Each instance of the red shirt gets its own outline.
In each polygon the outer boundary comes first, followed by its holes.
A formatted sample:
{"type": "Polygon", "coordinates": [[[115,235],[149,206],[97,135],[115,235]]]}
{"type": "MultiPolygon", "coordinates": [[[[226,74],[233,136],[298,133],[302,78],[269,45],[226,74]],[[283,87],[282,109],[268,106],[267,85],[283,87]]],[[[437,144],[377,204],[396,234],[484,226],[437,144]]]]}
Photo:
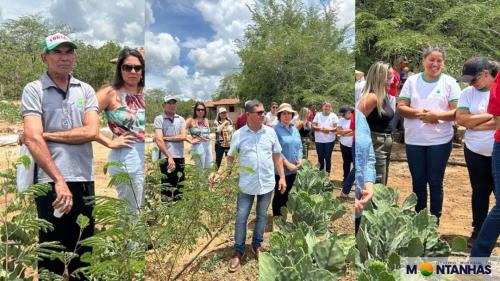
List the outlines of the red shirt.
{"type": "MultiPolygon", "coordinates": [[[[498,72],[494,81],[490,89],[489,103],[488,104],[487,112],[495,116],[500,116],[500,72],[498,72]]],[[[496,128],[494,138],[496,142],[500,142],[500,130],[496,128]]]]}
{"type": "Polygon", "coordinates": [[[238,117],[236,123],[236,129],[238,129],[246,125],[246,116],[245,112],[242,112],[238,117]]]}
{"type": "Polygon", "coordinates": [[[393,75],[393,80],[388,89],[388,94],[392,96],[397,97],[399,96],[398,91],[398,87],[400,80],[400,73],[399,75],[398,71],[394,70],[393,75]]]}

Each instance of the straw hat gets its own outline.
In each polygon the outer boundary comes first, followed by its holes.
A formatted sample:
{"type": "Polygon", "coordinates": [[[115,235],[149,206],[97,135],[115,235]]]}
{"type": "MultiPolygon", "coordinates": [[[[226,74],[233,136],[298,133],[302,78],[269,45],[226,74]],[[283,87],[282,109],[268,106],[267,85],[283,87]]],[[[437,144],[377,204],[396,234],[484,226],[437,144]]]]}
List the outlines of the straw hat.
{"type": "Polygon", "coordinates": [[[287,103],[282,103],[278,108],[277,114],[278,113],[285,111],[295,114],[297,114],[297,112],[293,110],[291,105],[287,103]]]}

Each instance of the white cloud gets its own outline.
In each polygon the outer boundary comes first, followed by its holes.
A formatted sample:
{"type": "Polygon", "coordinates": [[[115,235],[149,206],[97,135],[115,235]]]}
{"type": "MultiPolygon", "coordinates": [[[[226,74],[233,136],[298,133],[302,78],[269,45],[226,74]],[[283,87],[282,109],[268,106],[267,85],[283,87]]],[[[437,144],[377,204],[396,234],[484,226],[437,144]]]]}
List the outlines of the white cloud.
{"type": "Polygon", "coordinates": [[[146,28],[150,26],[151,24],[155,23],[155,20],[153,10],[152,11],[153,0],[147,0],[145,4],[145,22],[146,28]]]}
{"type": "Polygon", "coordinates": [[[349,24],[354,24],[355,10],[355,2],[351,0],[332,0],[329,5],[332,8],[336,9],[339,20],[337,24],[339,26],[345,26],[349,24]]]}
{"type": "Polygon", "coordinates": [[[146,41],[147,43],[146,48],[147,72],[159,73],[162,70],[173,66],[179,63],[180,52],[180,48],[178,44],[179,39],[174,37],[168,33],[155,34],[147,30],[146,35],[146,41]]]}
{"type": "Polygon", "coordinates": [[[55,21],[61,22],[71,27],[73,31],[78,32],[84,31],[89,28],[89,24],[83,16],[85,12],[84,7],[81,6],[85,3],[83,1],[75,0],[56,0],[50,7],[50,13],[55,21]]]}
{"type": "Polygon", "coordinates": [[[0,23],[4,22],[3,21],[2,11],[2,7],[0,7],[0,23]]]}
{"type": "Polygon", "coordinates": [[[254,0],[240,0],[242,1],[224,0],[215,1],[209,0],[201,0],[194,5],[201,13],[204,19],[209,23],[216,33],[218,37],[234,39],[242,36],[246,27],[251,21],[251,15],[247,5],[252,5],[254,0]]]}
{"type": "Polygon", "coordinates": [[[86,41],[96,45],[100,42],[111,40],[119,42],[125,45],[140,46],[144,46],[145,4],[145,0],[140,1],[124,0],[109,1],[95,0],[52,0],[49,10],[53,20],[67,24],[75,31],[75,37],[86,41]]]}
{"type": "Polygon", "coordinates": [[[210,95],[215,92],[215,91],[218,86],[222,76],[216,75],[211,75],[207,76],[196,72],[191,76],[188,75],[188,67],[177,65],[165,71],[167,79],[164,88],[175,93],[180,95],[183,99],[206,100],[210,99],[210,95]]]}
{"type": "Polygon", "coordinates": [[[213,75],[220,75],[229,72],[233,72],[238,67],[240,60],[236,53],[237,49],[231,41],[220,39],[210,42],[203,48],[194,49],[189,52],[188,57],[194,63],[196,70],[202,74],[213,75]]]}
{"type": "Polygon", "coordinates": [[[180,46],[184,48],[188,48],[192,49],[197,48],[201,48],[207,45],[208,43],[207,39],[205,38],[194,38],[188,37],[186,40],[180,43],[180,46]]]}

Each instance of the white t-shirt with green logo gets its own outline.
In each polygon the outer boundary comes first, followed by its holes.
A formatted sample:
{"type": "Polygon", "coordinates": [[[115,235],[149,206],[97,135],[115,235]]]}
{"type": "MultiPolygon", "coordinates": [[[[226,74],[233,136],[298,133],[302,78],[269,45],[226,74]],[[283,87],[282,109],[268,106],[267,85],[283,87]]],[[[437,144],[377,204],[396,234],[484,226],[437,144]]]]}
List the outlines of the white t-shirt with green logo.
{"type": "MultiPolygon", "coordinates": [[[[340,136],[339,139],[340,143],[345,146],[350,147],[352,147],[353,138],[352,134],[351,136],[340,136]]],[[[339,121],[338,126],[339,127],[343,129],[350,129],[350,125],[351,121],[350,119],[346,119],[342,117],[339,121]]]]}
{"type": "MultiPolygon", "coordinates": [[[[441,112],[445,112],[450,110],[449,103],[458,101],[461,90],[455,79],[447,74],[441,73],[437,79],[432,81],[425,80],[423,73],[419,73],[408,78],[401,91],[399,98],[401,100],[409,100],[411,108],[426,109],[441,112]]],[[[452,140],[453,134],[452,122],[439,120],[439,124],[430,124],[422,122],[419,118],[412,119],[404,118],[405,130],[405,143],[412,145],[421,145],[425,146],[445,144],[452,140]]]]}
{"type": "MultiPolygon", "coordinates": [[[[325,116],[322,112],[317,112],[312,122],[317,124],[318,127],[323,128],[333,128],[337,127],[339,120],[336,114],[332,113],[329,113],[331,114],[325,116]]],[[[315,142],[320,143],[325,143],[334,142],[336,138],[336,134],[337,133],[333,132],[326,133],[318,131],[314,131],[315,137],[315,142]]]]}
{"type": "MultiPolygon", "coordinates": [[[[459,101],[457,110],[464,109],[468,110],[472,115],[477,114],[486,113],[489,100],[489,90],[479,90],[470,85],[462,91],[459,101]]],[[[467,129],[464,137],[464,141],[468,149],[478,154],[490,157],[492,153],[494,142],[494,129],[490,130],[475,130],[467,129]]]]}

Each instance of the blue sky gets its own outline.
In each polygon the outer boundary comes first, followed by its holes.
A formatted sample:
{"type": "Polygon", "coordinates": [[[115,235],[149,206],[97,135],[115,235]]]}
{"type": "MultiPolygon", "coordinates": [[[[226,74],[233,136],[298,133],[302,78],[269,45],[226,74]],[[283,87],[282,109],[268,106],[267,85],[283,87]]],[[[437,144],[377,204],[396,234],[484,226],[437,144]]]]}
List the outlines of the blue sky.
{"type": "MultiPolygon", "coordinates": [[[[146,53],[148,68],[146,79],[146,84],[148,88],[158,87],[177,94],[183,99],[192,98],[198,100],[209,100],[225,74],[238,71],[240,61],[236,53],[238,49],[234,43],[235,39],[242,38],[244,30],[251,22],[251,16],[246,5],[252,5],[255,0],[147,0],[147,18],[146,53]]],[[[339,26],[354,22],[354,0],[342,1],[332,0],[328,6],[337,8],[339,17],[339,26]]],[[[306,6],[319,4],[319,0],[304,0],[306,6]]],[[[353,43],[353,37],[345,43],[349,45],[353,43]]]]}
{"type": "MultiPolygon", "coordinates": [[[[147,67],[146,78],[146,87],[151,89],[158,87],[179,94],[181,98],[192,98],[198,100],[208,100],[215,91],[220,81],[226,74],[238,71],[240,61],[236,53],[238,49],[234,42],[237,38],[242,38],[245,29],[252,21],[247,5],[253,5],[255,0],[115,0],[111,1],[97,0],[0,0],[0,23],[26,15],[39,14],[52,21],[69,25],[75,31],[70,36],[97,46],[111,40],[123,45],[134,47],[145,46],[147,67]]],[[[339,25],[351,24],[354,19],[354,0],[331,0],[328,6],[337,8],[339,17],[339,25]]],[[[306,6],[318,4],[320,0],[303,0],[306,6]]],[[[350,40],[347,44],[352,44],[354,31],[350,40]]]]}
{"type": "Polygon", "coordinates": [[[97,46],[111,40],[121,44],[135,47],[144,46],[145,18],[145,0],[116,0],[110,1],[94,0],[0,0],[0,23],[10,19],[16,19],[22,16],[39,14],[53,22],[62,23],[70,26],[75,33],[70,36],[97,46]]]}

